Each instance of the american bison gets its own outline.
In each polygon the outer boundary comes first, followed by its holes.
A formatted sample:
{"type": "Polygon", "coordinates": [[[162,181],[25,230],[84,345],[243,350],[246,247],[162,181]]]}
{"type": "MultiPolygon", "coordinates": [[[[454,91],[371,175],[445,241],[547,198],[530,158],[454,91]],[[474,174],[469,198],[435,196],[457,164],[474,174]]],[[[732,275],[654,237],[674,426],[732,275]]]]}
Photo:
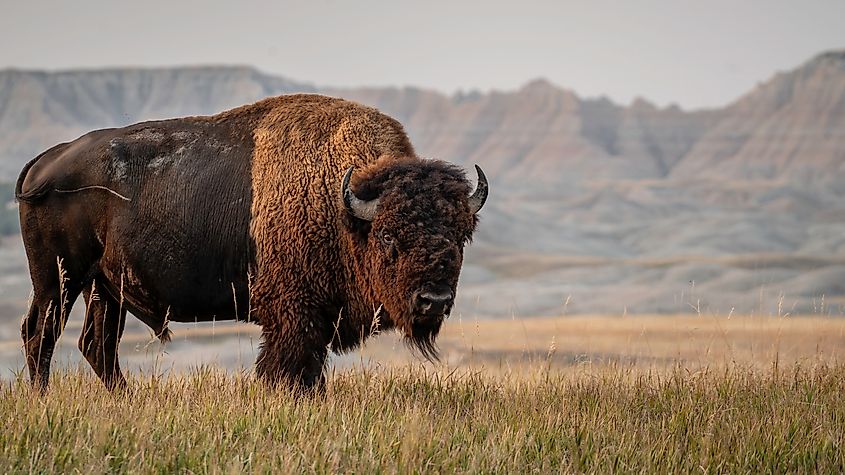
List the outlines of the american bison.
{"type": "Polygon", "coordinates": [[[453,303],[465,246],[470,240],[488,192],[486,177],[476,165],[478,180],[474,191],[461,169],[445,162],[418,158],[400,123],[376,110],[349,101],[317,95],[290,95],[271,98],[212,116],[145,122],[121,128],[98,130],[48,150],[25,165],[16,186],[22,232],[35,294],[21,325],[28,371],[35,387],[47,388],[52,353],[74,303],[82,293],[87,308],[79,348],[106,386],[113,388],[126,385],[116,354],[128,310],[148,326],[165,342],[169,336],[168,323],[235,319],[255,322],[262,327],[262,342],[255,372],[265,382],[307,388],[321,385],[327,352],[353,349],[375,329],[398,329],[425,357],[436,357],[434,340],[453,303]]]}

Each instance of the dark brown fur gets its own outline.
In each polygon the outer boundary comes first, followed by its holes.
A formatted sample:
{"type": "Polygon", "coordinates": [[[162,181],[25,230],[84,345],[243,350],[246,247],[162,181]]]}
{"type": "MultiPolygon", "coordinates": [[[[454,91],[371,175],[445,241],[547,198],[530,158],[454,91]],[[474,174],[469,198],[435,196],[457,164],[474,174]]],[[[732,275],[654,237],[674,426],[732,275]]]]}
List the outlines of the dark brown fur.
{"type": "Polygon", "coordinates": [[[465,245],[478,221],[466,202],[471,187],[461,170],[444,162],[418,158],[399,123],[373,109],[339,99],[313,95],[279,96],[213,116],[154,122],[95,132],[47,151],[25,167],[18,182],[22,229],[36,296],[21,329],[33,382],[46,387],[52,351],[74,300],[84,290],[88,309],[79,348],[108,386],[123,385],[116,349],[127,309],[166,339],[168,322],[239,318],[261,324],[264,341],[255,367],[259,377],[272,384],[282,382],[309,387],[321,384],[327,350],[343,351],[356,347],[375,329],[399,328],[426,357],[436,357],[434,341],[443,319],[416,315],[411,303],[414,292],[429,289],[455,290],[465,245]],[[381,198],[377,214],[371,223],[349,215],[338,192],[345,169],[356,166],[350,189],[362,199],[381,198]]]}

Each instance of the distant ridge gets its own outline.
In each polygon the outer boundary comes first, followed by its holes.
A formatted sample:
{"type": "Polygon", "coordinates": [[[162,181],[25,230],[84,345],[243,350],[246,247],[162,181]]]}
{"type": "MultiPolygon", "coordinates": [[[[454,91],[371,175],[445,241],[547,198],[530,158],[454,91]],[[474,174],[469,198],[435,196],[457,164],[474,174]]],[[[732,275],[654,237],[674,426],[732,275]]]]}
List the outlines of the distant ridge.
{"type": "Polygon", "coordinates": [[[568,313],[727,313],[845,315],[845,51],[828,51],[793,69],[773,76],[731,104],[716,109],[685,111],[675,106],[660,108],[641,98],[624,107],[605,98],[587,99],[538,78],[513,91],[472,92],[449,95],[414,87],[330,88],[268,75],[248,67],[222,66],[49,72],[0,70],[0,181],[14,179],[25,162],[52,145],[75,138],[89,130],[153,119],[213,113],[272,95],[297,92],[314,92],[344,97],[375,106],[403,122],[420,154],[465,164],[481,164],[490,180],[491,190],[475,240],[467,252],[455,314],[508,317],[568,313]]]}
{"type": "Polygon", "coordinates": [[[723,177],[758,179],[807,179],[845,174],[845,50],[824,52],[794,70],[778,74],[733,103],[718,109],[686,112],[677,107],[658,108],[641,98],[626,107],[604,99],[583,99],[540,78],[515,91],[448,95],[418,88],[325,88],[266,74],[247,66],[197,66],[147,69],[127,68],[49,72],[0,69],[0,179],[10,180],[25,161],[53,144],[75,138],[88,130],[153,119],[213,113],[273,95],[296,92],[317,92],[342,96],[378,107],[404,122],[421,154],[462,162],[481,163],[515,186],[541,181],[551,185],[579,183],[586,179],[716,179],[723,177]]]}
{"type": "Polygon", "coordinates": [[[721,111],[721,120],[706,133],[672,173],[673,177],[708,177],[715,178],[727,176],[755,179],[815,180],[841,176],[845,173],[845,49],[823,53],[808,61],[798,68],[775,76],[721,111]]]}

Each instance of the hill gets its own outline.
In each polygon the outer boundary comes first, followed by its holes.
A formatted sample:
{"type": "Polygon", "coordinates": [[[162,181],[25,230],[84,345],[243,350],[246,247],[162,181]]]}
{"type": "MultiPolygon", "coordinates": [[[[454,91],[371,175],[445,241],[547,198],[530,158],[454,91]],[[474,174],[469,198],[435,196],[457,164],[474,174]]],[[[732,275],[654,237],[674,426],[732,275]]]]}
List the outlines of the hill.
{"type": "Polygon", "coordinates": [[[53,72],[0,70],[0,180],[12,180],[25,162],[50,145],[77,137],[88,130],[158,118],[211,113],[270,95],[302,91],[337,95],[375,106],[404,123],[421,155],[485,167],[493,187],[476,243],[469,252],[458,309],[468,314],[497,315],[552,313],[565,311],[596,313],[710,311],[842,313],[845,293],[845,51],[823,53],[791,71],[779,73],[733,103],[713,110],[685,111],[677,107],[658,108],[641,98],[626,106],[601,98],[584,98],[540,79],[514,91],[466,92],[449,95],[417,88],[328,88],[268,75],[247,67],[201,67],[53,72]]]}

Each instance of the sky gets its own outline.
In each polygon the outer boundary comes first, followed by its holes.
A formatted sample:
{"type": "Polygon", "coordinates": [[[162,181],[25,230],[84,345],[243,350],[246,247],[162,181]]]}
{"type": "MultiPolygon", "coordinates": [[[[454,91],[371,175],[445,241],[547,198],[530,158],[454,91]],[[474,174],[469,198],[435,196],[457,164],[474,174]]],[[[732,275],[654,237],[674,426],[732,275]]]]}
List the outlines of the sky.
{"type": "Polygon", "coordinates": [[[0,68],[55,70],[123,66],[163,66],[213,64],[251,65],[265,72],[324,86],[416,86],[451,93],[460,90],[513,90],[538,77],[587,97],[606,96],[622,104],[641,96],[663,107],[674,102],[687,109],[717,107],[727,104],[777,72],[792,69],[824,50],[845,49],[845,0],[572,1],[428,1],[424,2],[367,0],[347,1],[208,1],[148,0],[137,2],[78,0],[72,1],[2,0],[0,23],[0,68]]]}

